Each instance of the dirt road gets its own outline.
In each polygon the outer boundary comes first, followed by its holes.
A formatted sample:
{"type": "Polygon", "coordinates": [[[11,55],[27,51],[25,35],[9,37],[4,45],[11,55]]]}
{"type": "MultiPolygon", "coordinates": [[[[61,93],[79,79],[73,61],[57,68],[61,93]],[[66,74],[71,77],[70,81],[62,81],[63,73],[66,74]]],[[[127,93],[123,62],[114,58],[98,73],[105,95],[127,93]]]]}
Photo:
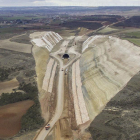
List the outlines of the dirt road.
{"type": "Polygon", "coordinates": [[[65,47],[63,46],[67,47],[66,45],[69,43],[66,41],[65,40],[63,44],[58,51],[50,54],[51,57],[53,57],[58,60],[60,68],[59,71],[58,87],[57,95],[58,99],[57,97],[57,103],[56,107],[55,114],[52,119],[51,119],[49,123],[51,128],[49,130],[45,130],[45,128],[41,130],[39,134],[36,138],[36,140],[44,140],[47,136],[55,124],[59,119],[61,115],[63,110],[64,96],[64,71],[62,71],[62,67],[63,69],[63,70],[67,68],[70,65],[81,56],[80,55],[78,52],[75,52],[73,51],[74,54],[76,54],[74,58],[71,60],[70,61],[67,65],[64,65],[62,60],[60,56],[59,58],[59,55],[57,54],[62,53],[62,47],[65,47]]]}

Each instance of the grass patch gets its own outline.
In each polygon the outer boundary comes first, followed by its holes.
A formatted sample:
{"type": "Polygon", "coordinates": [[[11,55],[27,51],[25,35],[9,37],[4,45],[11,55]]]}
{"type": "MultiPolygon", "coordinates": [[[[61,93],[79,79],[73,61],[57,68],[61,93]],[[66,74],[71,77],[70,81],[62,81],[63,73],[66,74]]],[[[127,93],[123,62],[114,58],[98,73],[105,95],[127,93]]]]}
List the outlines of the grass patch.
{"type": "Polygon", "coordinates": [[[99,31],[98,33],[108,33],[118,31],[118,29],[108,27],[106,28],[105,28],[99,31]]]}
{"type": "Polygon", "coordinates": [[[140,46],[140,39],[132,38],[121,38],[127,40],[134,44],[138,46],[140,46]]]}
{"type": "Polygon", "coordinates": [[[120,35],[121,38],[129,41],[134,44],[138,46],[140,46],[140,31],[135,31],[137,32],[133,32],[125,33],[120,35]]]}
{"type": "Polygon", "coordinates": [[[125,37],[128,38],[140,38],[140,31],[136,32],[125,33],[125,37]]]}

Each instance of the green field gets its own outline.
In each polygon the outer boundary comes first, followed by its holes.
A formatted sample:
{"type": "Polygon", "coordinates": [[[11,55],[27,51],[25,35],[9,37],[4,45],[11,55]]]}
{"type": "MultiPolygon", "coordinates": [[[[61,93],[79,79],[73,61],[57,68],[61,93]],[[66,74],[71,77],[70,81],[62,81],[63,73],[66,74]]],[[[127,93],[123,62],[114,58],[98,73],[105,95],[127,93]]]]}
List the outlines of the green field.
{"type": "Polygon", "coordinates": [[[138,46],[140,46],[140,39],[132,38],[121,38],[127,40],[134,44],[138,46]]]}
{"type": "Polygon", "coordinates": [[[135,31],[137,32],[131,32],[122,34],[122,37],[121,38],[129,41],[138,46],[140,46],[140,31],[135,31]]]}
{"type": "Polygon", "coordinates": [[[118,29],[108,27],[106,28],[105,28],[99,31],[98,33],[104,33],[102,34],[107,33],[108,33],[120,30],[118,29]]]}
{"type": "Polygon", "coordinates": [[[140,38],[140,31],[135,32],[125,33],[125,36],[129,38],[131,37],[134,38],[140,38]]]}

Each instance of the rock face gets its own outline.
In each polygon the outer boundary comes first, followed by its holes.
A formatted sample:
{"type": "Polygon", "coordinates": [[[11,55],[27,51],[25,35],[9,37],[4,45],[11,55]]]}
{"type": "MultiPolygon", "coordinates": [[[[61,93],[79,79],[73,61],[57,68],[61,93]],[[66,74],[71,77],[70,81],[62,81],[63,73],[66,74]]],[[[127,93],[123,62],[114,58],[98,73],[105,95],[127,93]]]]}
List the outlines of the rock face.
{"type": "Polygon", "coordinates": [[[89,129],[92,136],[93,140],[139,140],[140,136],[140,88],[139,84],[140,78],[140,73],[138,73],[129,81],[126,87],[122,90],[114,97],[111,100],[106,106],[104,110],[97,116],[91,124],[89,129]]]}
{"type": "Polygon", "coordinates": [[[33,42],[31,43],[39,47],[43,47],[47,48],[49,52],[50,52],[57,43],[61,40],[62,40],[62,38],[58,33],[52,32],[42,32],[44,33],[40,33],[40,36],[37,32],[35,36],[35,33],[31,35],[30,34],[30,38],[33,38],[31,42],[33,42]]]}
{"type": "Polygon", "coordinates": [[[82,82],[82,88],[86,105],[90,119],[91,120],[93,120],[102,110],[112,97],[114,97],[127,83],[140,69],[140,48],[125,40],[122,40],[118,38],[105,36],[99,36],[101,37],[96,37],[89,39],[90,41],[85,43],[85,47],[83,44],[83,53],[80,60],[80,66],[82,82]]]}

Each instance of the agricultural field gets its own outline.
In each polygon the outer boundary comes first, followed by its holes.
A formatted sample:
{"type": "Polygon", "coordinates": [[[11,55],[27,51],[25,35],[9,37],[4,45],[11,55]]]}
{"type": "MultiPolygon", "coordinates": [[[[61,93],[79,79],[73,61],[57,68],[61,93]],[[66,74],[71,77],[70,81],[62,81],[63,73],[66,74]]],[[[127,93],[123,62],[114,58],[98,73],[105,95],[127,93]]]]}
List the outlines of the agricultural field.
{"type": "Polygon", "coordinates": [[[1,41],[0,48],[1,48],[5,49],[19,52],[28,53],[30,54],[31,52],[31,47],[33,47],[29,44],[23,44],[16,42],[10,41],[10,39],[6,39],[1,41]]]}
{"type": "MultiPolygon", "coordinates": [[[[0,112],[2,115],[0,118],[1,127],[0,130],[0,139],[4,139],[3,138],[8,140],[9,138],[15,140],[17,136],[18,138],[27,134],[25,133],[31,132],[35,134],[36,132],[44,122],[44,121],[41,116],[40,107],[40,105],[37,96],[38,98],[38,91],[36,87],[36,83],[35,78],[36,77],[35,70],[35,62],[33,57],[31,53],[31,48],[29,43],[28,36],[27,34],[21,35],[20,34],[6,40],[8,40],[9,41],[4,41],[7,39],[1,40],[1,44],[3,48],[0,48],[0,96],[1,94],[0,103],[0,112]],[[39,122],[37,125],[35,122],[35,120],[39,122]],[[23,39],[21,37],[25,38],[25,40],[21,40],[23,39]],[[27,42],[28,43],[24,44],[23,43],[27,42]],[[12,39],[12,41],[9,40],[12,39]]],[[[35,135],[32,135],[32,139],[33,137],[35,135]]]]}
{"type": "Polygon", "coordinates": [[[121,38],[127,40],[134,44],[138,46],[140,46],[140,39],[132,38],[121,38]]]}
{"type": "Polygon", "coordinates": [[[116,36],[124,40],[127,40],[134,44],[138,46],[140,46],[140,29],[138,28],[139,29],[135,28],[123,28],[112,26],[110,27],[106,27],[103,29],[98,31],[97,34],[105,35],[116,36]]]}
{"type": "Polygon", "coordinates": [[[26,44],[30,44],[29,47],[31,44],[30,40],[29,35],[31,33],[27,32],[24,34],[22,34],[18,36],[14,36],[9,40],[12,42],[14,42],[26,44]]]}
{"type": "Polygon", "coordinates": [[[0,82],[0,95],[3,93],[9,93],[13,92],[13,89],[15,89],[19,87],[19,83],[16,78],[14,79],[13,79],[9,81],[4,82],[0,82]]]}
{"type": "Polygon", "coordinates": [[[24,114],[26,114],[27,110],[34,104],[34,102],[30,100],[25,100],[27,101],[23,101],[11,104],[5,105],[0,107],[0,115],[1,113],[0,122],[0,138],[6,138],[11,137],[18,133],[20,131],[21,127],[21,119],[24,114]]]}
{"type": "Polygon", "coordinates": [[[140,31],[136,31],[134,32],[122,33],[124,34],[120,35],[122,39],[128,40],[129,41],[138,46],[140,46],[140,31]]]}
{"type": "Polygon", "coordinates": [[[108,34],[119,31],[119,29],[111,28],[112,27],[107,27],[103,29],[97,32],[103,34],[108,34]]]}
{"type": "Polygon", "coordinates": [[[32,130],[37,130],[44,122],[44,121],[41,116],[40,111],[40,105],[37,96],[38,95],[36,86],[29,84],[21,83],[18,89],[21,90],[19,91],[15,91],[12,93],[11,94],[7,93],[3,93],[1,96],[0,100],[0,104],[2,111],[1,113],[6,113],[3,115],[8,116],[9,116],[9,119],[6,119],[2,117],[0,118],[0,122],[1,122],[3,127],[5,128],[5,132],[12,130],[13,130],[13,131],[9,136],[9,133],[6,133],[3,137],[3,131],[1,128],[0,135],[1,133],[0,138],[14,136],[14,137],[18,136],[18,137],[26,132],[28,132],[32,130]],[[12,125],[14,125],[15,127],[15,132],[12,128],[12,125]],[[11,127],[7,127],[7,123],[10,124],[11,124],[11,127]],[[10,112],[10,108],[11,106],[11,110],[10,112]],[[23,91],[25,92],[21,92],[21,91],[23,91]],[[13,110],[14,108],[15,112],[13,110]],[[21,109],[22,113],[20,111],[21,109]],[[17,120],[15,119],[18,119],[18,122],[17,120]],[[13,121],[13,120],[15,120],[17,121],[13,121]],[[26,107],[25,105],[26,103],[26,107]],[[16,111],[17,109],[17,113],[16,111]],[[22,116],[22,120],[21,118],[22,116]],[[3,123],[4,121],[4,125],[3,123]],[[4,111],[6,112],[3,112],[4,111]],[[39,123],[36,123],[37,122],[39,123]],[[16,134],[18,135],[15,135],[16,134]]]}
{"type": "Polygon", "coordinates": [[[121,27],[125,28],[126,27],[130,27],[139,28],[140,26],[140,16],[133,16],[129,18],[122,22],[118,23],[113,26],[117,27],[121,27]]]}
{"type": "Polygon", "coordinates": [[[128,38],[140,38],[140,31],[137,31],[133,32],[125,33],[124,36],[128,38]]]}

